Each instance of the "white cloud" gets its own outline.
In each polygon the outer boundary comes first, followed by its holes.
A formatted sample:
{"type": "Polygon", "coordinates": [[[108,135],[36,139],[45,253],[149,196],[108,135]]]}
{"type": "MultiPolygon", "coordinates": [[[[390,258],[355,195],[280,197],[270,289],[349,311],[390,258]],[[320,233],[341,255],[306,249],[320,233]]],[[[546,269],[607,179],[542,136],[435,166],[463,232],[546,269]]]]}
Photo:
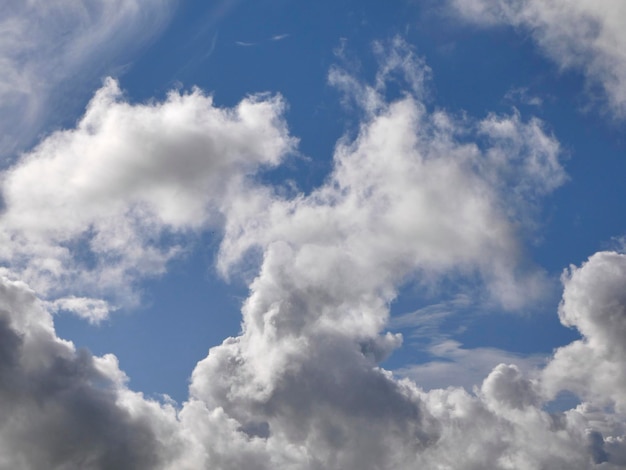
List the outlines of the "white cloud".
{"type": "Polygon", "coordinates": [[[543,104],[544,100],[538,96],[532,95],[530,91],[527,87],[513,87],[507,91],[504,97],[505,100],[515,104],[520,103],[529,106],[535,106],[540,108],[543,104]]]}
{"type": "Polygon", "coordinates": [[[512,353],[495,348],[475,348],[471,349],[463,348],[459,342],[448,339],[430,345],[427,350],[433,358],[428,362],[421,364],[407,366],[395,371],[400,376],[410,378],[422,388],[426,390],[451,387],[462,387],[471,392],[474,387],[480,385],[486,376],[499,364],[513,364],[526,374],[533,372],[546,362],[546,357],[540,356],[525,356],[512,353]]]}
{"type": "MultiPolygon", "coordinates": [[[[14,274],[32,284],[40,293],[64,296],[70,287],[71,294],[110,295],[115,292],[114,301],[122,302],[132,295],[132,283],[139,278],[163,273],[167,260],[181,251],[181,237],[215,224],[229,199],[229,193],[242,190],[248,177],[263,167],[276,166],[293,144],[282,121],[283,103],[279,97],[250,96],[230,110],[214,107],[211,97],[198,90],[186,94],[170,93],[164,102],[132,105],[124,101],[116,81],[109,79],[91,101],[76,128],[53,133],[2,174],[2,194],[6,208],[0,217],[1,258],[14,274]]],[[[87,314],[84,305],[78,310],[92,319],[102,319],[103,309],[87,314]]]]}
{"type": "Polygon", "coordinates": [[[581,71],[592,85],[598,85],[604,90],[610,109],[614,115],[623,118],[626,114],[626,30],[623,26],[626,21],[626,4],[621,0],[555,0],[551,1],[537,0],[450,0],[456,11],[464,17],[478,24],[488,26],[500,24],[511,25],[528,31],[544,52],[550,58],[561,68],[573,68],[581,71]]]}
{"type": "Polygon", "coordinates": [[[294,272],[287,275],[295,282],[328,285],[340,297],[385,291],[380,300],[386,301],[405,276],[418,270],[424,279],[446,273],[479,274],[486,280],[493,297],[510,309],[518,307],[526,300],[541,294],[543,278],[539,272],[516,277],[517,262],[520,251],[519,236],[514,227],[531,221],[532,208],[538,199],[564,182],[565,174],[558,161],[559,145],[536,118],[524,123],[519,115],[489,115],[483,120],[458,120],[443,111],[430,112],[419,99],[427,72],[420,71],[423,61],[406,52],[407,45],[394,43],[384,63],[373,87],[360,82],[338,68],[331,71],[331,82],[353,96],[367,114],[355,140],[344,138],[337,145],[334,156],[335,168],[325,184],[309,195],[284,200],[268,192],[259,193],[227,214],[225,239],[221,246],[219,265],[224,272],[235,265],[248,250],[259,247],[267,256],[294,256],[294,272]],[[393,103],[385,103],[384,82],[394,73],[408,81],[411,92],[393,103]],[[352,278],[355,272],[362,273],[356,281],[352,278]],[[482,143],[474,144],[469,136],[482,143]]]}
{"type": "Polygon", "coordinates": [[[550,392],[567,389],[602,406],[615,407],[621,414],[626,414],[626,289],[626,255],[613,252],[601,252],[595,254],[579,268],[573,267],[562,276],[565,288],[559,311],[559,315],[564,325],[577,328],[581,333],[583,338],[556,351],[554,359],[544,371],[544,384],[550,392]]]}
{"type": "Polygon", "coordinates": [[[80,317],[86,319],[89,323],[98,324],[107,318],[112,308],[104,299],[95,299],[83,297],[70,296],[68,297],[60,298],[48,303],[47,308],[52,312],[66,311],[71,312],[80,317]]]}
{"type": "Polygon", "coordinates": [[[290,37],[292,35],[285,33],[281,34],[277,34],[270,37],[270,40],[273,41],[281,41],[290,37]]]}
{"type": "Polygon", "coordinates": [[[541,382],[526,379],[516,366],[497,365],[474,395],[455,387],[424,392],[407,380],[396,382],[388,373],[376,368],[346,336],[334,337],[327,332],[308,339],[306,346],[276,382],[271,394],[260,399],[253,394],[232,406],[248,385],[243,381],[231,381],[233,369],[242,366],[225,350],[241,348],[243,341],[230,340],[210,353],[223,356],[222,369],[204,377],[211,381],[223,381],[230,386],[228,394],[209,401],[194,397],[178,411],[171,404],[153,402],[127,389],[115,356],[94,357],[57,338],[45,307],[25,284],[1,278],[0,283],[0,336],[0,398],[5,414],[0,430],[0,465],[7,468],[168,469],[323,469],[337,465],[341,468],[397,468],[528,469],[546,468],[616,470],[626,463],[624,415],[615,415],[589,402],[559,414],[542,411],[541,382]]]}
{"type": "MultiPolygon", "coordinates": [[[[534,406],[540,399],[535,387],[513,366],[498,366],[476,397],[458,389],[425,393],[408,380],[398,381],[375,365],[400,344],[400,336],[382,332],[388,319],[388,307],[399,285],[411,278],[427,282],[451,272],[474,279],[478,272],[494,297],[505,284],[512,287],[497,300],[510,307],[518,306],[522,295],[532,296],[534,283],[514,274],[519,245],[512,225],[529,216],[526,206],[564,180],[557,160],[558,146],[554,138],[544,133],[538,121],[525,122],[518,116],[489,116],[484,120],[458,122],[442,111],[430,113],[413,93],[387,104],[379,81],[373,88],[335,70],[343,89],[356,94],[354,102],[362,103],[367,117],[353,141],[345,137],[336,147],[333,172],[321,188],[289,200],[262,190],[227,214],[220,268],[232,271],[251,248],[263,252],[261,269],[243,309],[243,333],[213,348],[192,374],[191,400],[184,408],[218,410],[237,422],[241,433],[251,436],[245,447],[260,468],[457,468],[460,461],[464,468],[587,468],[586,435],[565,423],[560,433],[553,431],[552,417],[534,406]],[[532,447],[521,443],[536,430],[532,447]],[[486,147],[470,142],[479,133],[486,147]],[[503,193],[511,184],[517,189],[510,194],[503,193]],[[522,409],[507,411],[510,402],[522,409]]],[[[209,444],[208,462],[228,468],[241,465],[241,454],[209,444]]],[[[384,71],[411,78],[404,70],[417,70],[420,64],[406,57],[384,71]]],[[[487,373],[504,354],[480,349],[487,373]]],[[[469,354],[456,345],[447,351],[455,358],[469,354]]],[[[389,58],[402,52],[402,48],[390,50],[389,58]]],[[[211,427],[207,424],[202,432],[209,436],[211,427]]]]}
{"type": "Polygon", "coordinates": [[[411,336],[420,338],[423,337],[431,337],[439,332],[442,321],[454,314],[469,309],[470,307],[479,308],[472,304],[473,300],[470,295],[464,293],[460,293],[455,295],[452,299],[435,304],[432,304],[414,311],[393,316],[388,323],[389,328],[396,330],[405,329],[412,329],[411,336]]]}

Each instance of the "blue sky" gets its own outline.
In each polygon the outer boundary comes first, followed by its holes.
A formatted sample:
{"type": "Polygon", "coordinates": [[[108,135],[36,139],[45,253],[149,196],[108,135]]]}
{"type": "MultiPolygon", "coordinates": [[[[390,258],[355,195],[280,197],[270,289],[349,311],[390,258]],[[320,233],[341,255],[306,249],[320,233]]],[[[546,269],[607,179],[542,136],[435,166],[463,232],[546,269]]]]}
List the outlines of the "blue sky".
{"type": "Polygon", "coordinates": [[[285,0],[237,1],[56,1],[0,6],[0,109],[3,212],[0,219],[2,273],[0,402],[14,411],[0,427],[0,468],[268,468],[626,469],[626,298],[625,222],[620,215],[625,198],[626,36],[626,8],[617,0],[596,4],[588,0],[498,0],[293,2],[285,0]]]}

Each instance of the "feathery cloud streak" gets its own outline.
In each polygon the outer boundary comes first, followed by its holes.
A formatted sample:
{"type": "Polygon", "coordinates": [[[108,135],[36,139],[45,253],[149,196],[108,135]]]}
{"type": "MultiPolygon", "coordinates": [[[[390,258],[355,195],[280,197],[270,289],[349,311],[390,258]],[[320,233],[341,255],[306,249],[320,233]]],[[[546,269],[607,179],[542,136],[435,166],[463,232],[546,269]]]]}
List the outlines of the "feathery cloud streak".
{"type": "Polygon", "coordinates": [[[79,98],[82,90],[85,98],[102,74],[112,74],[116,68],[123,67],[131,57],[131,52],[136,51],[152,37],[161,30],[171,14],[175,0],[115,0],[111,1],[93,0],[6,0],[0,8],[0,124],[2,131],[0,142],[0,156],[11,161],[15,153],[29,147],[48,122],[61,119],[67,116],[51,116],[50,110],[63,106],[78,108],[71,100],[79,98]]]}

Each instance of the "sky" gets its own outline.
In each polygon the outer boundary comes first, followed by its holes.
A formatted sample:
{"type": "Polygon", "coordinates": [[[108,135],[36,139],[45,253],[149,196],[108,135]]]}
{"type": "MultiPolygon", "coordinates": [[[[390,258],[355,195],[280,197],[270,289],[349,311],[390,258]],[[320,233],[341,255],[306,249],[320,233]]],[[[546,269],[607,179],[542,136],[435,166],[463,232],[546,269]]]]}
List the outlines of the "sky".
{"type": "Polygon", "coordinates": [[[344,0],[307,2],[288,0],[7,0],[0,7],[0,323],[0,469],[193,469],[232,470],[410,469],[457,470],[626,469],[626,219],[620,216],[626,195],[626,4],[619,0],[344,0]]]}

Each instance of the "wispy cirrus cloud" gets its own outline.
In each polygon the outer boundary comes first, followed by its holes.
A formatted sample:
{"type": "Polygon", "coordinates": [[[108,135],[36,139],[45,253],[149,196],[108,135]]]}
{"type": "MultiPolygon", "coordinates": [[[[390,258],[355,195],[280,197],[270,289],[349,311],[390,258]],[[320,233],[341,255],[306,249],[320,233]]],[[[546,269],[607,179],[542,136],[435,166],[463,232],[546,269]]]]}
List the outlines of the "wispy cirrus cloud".
{"type": "Polygon", "coordinates": [[[286,39],[290,37],[292,35],[284,33],[282,34],[278,34],[274,35],[269,39],[272,41],[281,41],[286,39]]]}
{"type": "Polygon", "coordinates": [[[137,51],[162,29],[171,15],[175,0],[116,0],[112,1],[90,0],[69,1],[65,0],[31,1],[7,0],[0,9],[0,124],[2,131],[0,142],[0,157],[11,159],[31,145],[47,123],[52,122],[54,127],[68,116],[54,116],[50,111],[62,106],[77,111],[84,104],[80,101],[89,96],[103,74],[111,74],[131,60],[133,51],[137,51]]]}

